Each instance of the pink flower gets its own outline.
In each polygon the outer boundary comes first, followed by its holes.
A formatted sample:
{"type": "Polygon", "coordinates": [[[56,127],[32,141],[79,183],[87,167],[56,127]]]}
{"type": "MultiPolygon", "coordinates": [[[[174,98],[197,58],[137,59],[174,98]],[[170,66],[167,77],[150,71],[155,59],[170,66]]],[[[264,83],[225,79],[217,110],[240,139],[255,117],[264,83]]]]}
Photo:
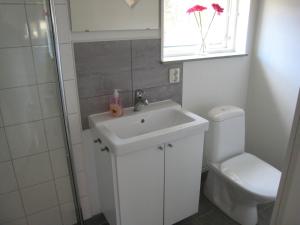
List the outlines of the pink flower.
{"type": "Polygon", "coordinates": [[[187,13],[191,14],[189,13],[193,13],[197,11],[201,12],[202,11],[208,9],[205,7],[200,5],[197,5],[193,6],[194,7],[188,9],[187,12],[187,13]]]}
{"type": "Polygon", "coordinates": [[[212,4],[213,9],[218,13],[219,16],[222,12],[223,14],[224,8],[222,8],[219,4],[213,3],[215,4],[212,4]]]}

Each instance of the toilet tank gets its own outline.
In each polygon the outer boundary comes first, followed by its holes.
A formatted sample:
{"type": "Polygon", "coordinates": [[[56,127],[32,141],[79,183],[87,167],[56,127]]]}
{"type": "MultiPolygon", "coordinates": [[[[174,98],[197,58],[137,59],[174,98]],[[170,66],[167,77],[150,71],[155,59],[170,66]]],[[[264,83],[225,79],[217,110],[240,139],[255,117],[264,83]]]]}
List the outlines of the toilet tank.
{"type": "Polygon", "coordinates": [[[205,152],[207,163],[218,163],[228,159],[236,155],[240,154],[244,152],[245,134],[245,114],[243,109],[233,106],[222,106],[220,107],[216,107],[209,111],[208,116],[210,123],[210,128],[206,135],[205,144],[205,152]]]}

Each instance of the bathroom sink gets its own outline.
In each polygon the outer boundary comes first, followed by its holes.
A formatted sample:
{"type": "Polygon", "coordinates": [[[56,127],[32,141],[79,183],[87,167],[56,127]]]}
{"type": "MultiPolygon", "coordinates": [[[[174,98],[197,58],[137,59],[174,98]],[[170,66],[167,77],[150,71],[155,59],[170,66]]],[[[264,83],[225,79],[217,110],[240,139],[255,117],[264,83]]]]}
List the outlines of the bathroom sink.
{"type": "Polygon", "coordinates": [[[113,118],[108,112],[99,114],[90,115],[89,120],[90,126],[105,145],[111,149],[116,155],[120,155],[154,146],[160,145],[169,141],[173,141],[184,137],[202,132],[208,129],[208,121],[192,113],[182,109],[180,105],[168,99],[167,101],[157,102],[144,107],[140,112],[133,112],[133,108],[125,108],[123,117],[113,118]]]}

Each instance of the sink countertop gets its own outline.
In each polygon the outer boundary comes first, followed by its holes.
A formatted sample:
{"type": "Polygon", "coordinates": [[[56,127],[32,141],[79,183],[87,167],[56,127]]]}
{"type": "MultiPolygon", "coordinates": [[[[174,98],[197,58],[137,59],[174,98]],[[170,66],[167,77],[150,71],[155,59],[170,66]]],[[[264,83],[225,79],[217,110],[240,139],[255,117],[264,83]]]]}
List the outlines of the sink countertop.
{"type": "MultiPolygon", "coordinates": [[[[92,128],[108,147],[113,150],[112,152],[116,155],[122,155],[139,150],[160,145],[160,144],[175,141],[186,136],[191,136],[196,133],[200,132],[204,132],[208,130],[208,121],[199,116],[185,110],[178,104],[170,100],[152,103],[144,107],[140,112],[134,112],[132,107],[124,109],[124,116],[115,118],[111,116],[110,112],[91,115],[89,117],[90,128],[92,128]],[[165,127],[155,130],[151,130],[134,136],[130,136],[123,138],[117,135],[118,132],[109,129],[109,124],[114,123],[118,123],[119,120],[124,126],[124,120],[127,116],[129,121],[133,119],[138,120],[148,115],[154,115],[150,113],[156,113],[156,117],[158,111],[165,112],[168,110],[173,112],[177,112],[190,119],[190,121],[172,125],[169,127],[165,127]]],[[[134,124],[129,123],[125,125],[130,126],[134,124]]],[[[137,128],[135,126],[131,129],[137,128]]]]}
{"type": "Polygon", "coordinates": [[[120,117],[113,117],[109,111],[103,113],[88,115],[89,123],[90,128],[94,127],[94,124],[104,122],[104,121],[115,120],[123,118],[127,116],[129,116],[143,114],[150,111],[155,110],[171,107],[169,108],[175,108],[179,109],[182,107],[178,104],[171,100],[164,100],[166,101],[155,102],[143,107],[142,110],[137,112],[133,111],[134,107],[132,107],[124,108],[124,112],[122,116],[120,117]]]}

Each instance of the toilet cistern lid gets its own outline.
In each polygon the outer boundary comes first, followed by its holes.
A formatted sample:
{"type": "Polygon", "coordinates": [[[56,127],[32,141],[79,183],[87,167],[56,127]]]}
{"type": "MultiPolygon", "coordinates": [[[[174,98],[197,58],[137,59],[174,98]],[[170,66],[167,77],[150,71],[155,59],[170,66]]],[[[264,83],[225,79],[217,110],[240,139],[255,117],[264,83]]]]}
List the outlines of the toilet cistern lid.
{"type": "Polygon", "coordinates": [[[262,197],[272,200],[276,198],[277,192],[279,185],[281,174],[281,172],[269,164],[265,162],[257,157],[251,154],[247,153],[242,154],[234,157],[221,163],[220,166],[221,173],[238,185],[247,191],[262,197]]]}
{"type": "Polygon", "coordinates": [[[227,119],[244,116],[244,110],[235,106],[232,106],[228,105],[226,106],[222,106],[216,107],[212,109],[208,112],[208,118],[210,121],[219,122],[227,119]]]}

